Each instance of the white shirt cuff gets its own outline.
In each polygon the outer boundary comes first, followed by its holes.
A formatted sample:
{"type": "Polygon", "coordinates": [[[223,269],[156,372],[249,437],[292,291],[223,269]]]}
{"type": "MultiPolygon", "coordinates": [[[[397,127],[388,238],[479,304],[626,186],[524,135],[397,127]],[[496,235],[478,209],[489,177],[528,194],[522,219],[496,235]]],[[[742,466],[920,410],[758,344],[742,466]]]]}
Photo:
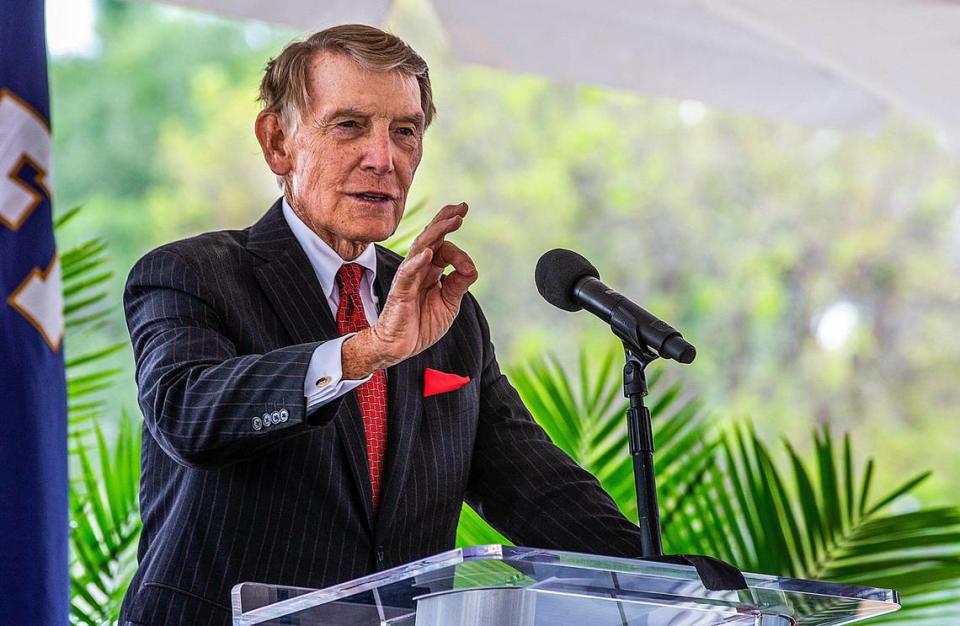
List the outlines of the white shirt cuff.
{"type": "Polygon", "coordinates": [[[371,378],[372,374],[360,380],[342,380],[342,346],[344,341],[357,333],[351,333],[333,340],[327,341],[316,348],[311,357],[304,383],[304,393],[308,413],[351,391],[371,378]]]}

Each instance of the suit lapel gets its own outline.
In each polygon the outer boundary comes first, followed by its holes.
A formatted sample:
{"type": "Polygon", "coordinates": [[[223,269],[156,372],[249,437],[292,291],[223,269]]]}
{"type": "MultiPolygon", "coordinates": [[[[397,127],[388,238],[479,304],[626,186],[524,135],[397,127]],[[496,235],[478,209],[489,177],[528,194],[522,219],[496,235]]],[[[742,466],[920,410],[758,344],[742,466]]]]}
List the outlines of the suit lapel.
{"type": "Polygon", "coordinates": [[[306,343],[338,337],[336,325],[319,282],[307,257],[283,217],[281,205],[279,200],[250,230],[247,248],[264,261],[256,267],[255,272],[258,282],[295,343],[306,343]]]}
{"type": "MultiPolygon", "coordinates": [[[[383,541],[392,529],[397,510],[402,507],[402,489],[410,463],[422,414],[422,387],[423,365],[422,357],[418,355],[389,368],[387,372],[388,402],[388,448],[386,458],[385,484],[377,517],[375,537],[383,541]]],[[[382,249],[378,249],[377,290],[381,311],[400,260],[382,249]]]]}
{"type": "MultiPolygon", "coordinates": [[[[247,248],[264,261],[256,267],[255,274],[260,286],[295,343],[305,343],[333,339],[339,336],[334,317],[311,264],[283,217],[281,201],[278,200],[264,216],[251,228],[247,248]]],[[[368,527],[373,530],[373,517],[365,438],[362,415],[354,393],[346,396],[334,421],[354,483],[357,487],[368,527]]]]}

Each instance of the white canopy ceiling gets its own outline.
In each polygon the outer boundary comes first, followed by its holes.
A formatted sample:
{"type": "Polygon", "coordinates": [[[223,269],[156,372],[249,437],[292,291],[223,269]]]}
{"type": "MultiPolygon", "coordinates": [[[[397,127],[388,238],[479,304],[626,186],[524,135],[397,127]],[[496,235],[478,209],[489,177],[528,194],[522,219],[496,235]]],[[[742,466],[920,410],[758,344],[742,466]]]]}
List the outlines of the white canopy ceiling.
{"type": "MultiPolygon", "coordinates": [[[[919,117],[934,126],[954,149],[960,148],[960,2],[952,0],[578,0],[432,0],[455,53],[464,60],[565,81],[612,86],[646,94],[698,100],[714,107],[814,125],[860,130],[876,127],[891,108],[919,117]]],[[[384,24],[392,0],[172,0],[176,3],[230,17],[258,19],[288,25],[307,32],[334,24],[352,22],[384,24]]]]}

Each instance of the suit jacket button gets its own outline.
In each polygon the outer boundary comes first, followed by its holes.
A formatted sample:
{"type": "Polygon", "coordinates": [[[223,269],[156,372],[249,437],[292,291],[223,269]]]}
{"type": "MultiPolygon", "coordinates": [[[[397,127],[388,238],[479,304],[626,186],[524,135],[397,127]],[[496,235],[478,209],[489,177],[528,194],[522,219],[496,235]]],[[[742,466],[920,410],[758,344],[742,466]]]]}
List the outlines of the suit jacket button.
{"type": "Polygon", "coordinates": [[[263,425],[260,416],[256,416],[252,418],[252,426],[255,431],[257,431],[261,430],[263,425]]]}
{"type": "Polygon", "coordinates": [[[275,425],[280,423],[281,420],[279,411],[273,411],[270,416],[271,422],[271,423],[275,425]]]}
{"type": "Polygon", "coordinates": [[[271,425],[271,417],[270,413],[264,413],[262,417],[262,422],[264,427],[267,427],[271,425]]]}
{"type": "Polygon", "coordinates": [[[279,412],[279,417],[281,422],[286,422],[289,418],[289,414],[287,410],[282,408],[279,412]]]}

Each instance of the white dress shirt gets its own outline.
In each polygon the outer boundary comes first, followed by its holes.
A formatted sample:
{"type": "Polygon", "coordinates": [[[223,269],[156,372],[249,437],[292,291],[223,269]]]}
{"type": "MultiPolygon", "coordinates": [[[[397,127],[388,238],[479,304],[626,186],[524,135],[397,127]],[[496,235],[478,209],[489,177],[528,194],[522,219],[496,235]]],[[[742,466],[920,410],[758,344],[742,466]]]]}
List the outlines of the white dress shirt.
{"type": "MultiPolygon", "coordinates": [[[[304,392],[308,413],[313,410],[352,390],[370,378],[370,375],[361,380],[344,380],[342,376],[342,343],[355,332],[324,343],[315,350],[311,358],[304,383],[304,392]]],[[[336,276],[341,266],[348,262],[344,260],[297,216],[284,198],[282,202],[283,216],[313,268],[334,318],[339,304],[339,289],[336,283],[336,276]]],[[[359,290],[367,321],[372,326],[378,319],[377,299],[374,289],[376,274],[376,253],[374,244],[369,244],[357,258],[349,262],[361,265],[364,269],[359,290]]]]}

